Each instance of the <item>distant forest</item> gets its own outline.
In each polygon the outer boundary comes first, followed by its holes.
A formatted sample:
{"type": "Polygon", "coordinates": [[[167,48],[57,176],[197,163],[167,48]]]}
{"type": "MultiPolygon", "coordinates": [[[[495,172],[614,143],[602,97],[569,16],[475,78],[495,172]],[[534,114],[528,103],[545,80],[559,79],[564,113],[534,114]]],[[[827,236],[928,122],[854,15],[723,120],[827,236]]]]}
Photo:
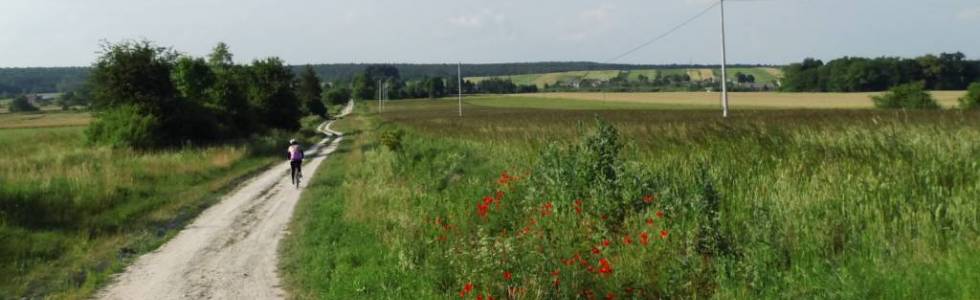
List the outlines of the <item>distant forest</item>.
{"type": "MultiPolygon", "coordinates": [[[[26,93],[64,92],[77,90],[87,81],[90,67],[54,67],[52,68],[0,68],[0,97],[26,93]]],[[[590,62],[537,62],[527,63],[463,64],[464,77],[481,76],[498,76],[526,74],[591,70],[628,70],[662,68],[717,68],[719,65],[644,65],[622,64],[605,64],[590,62]]],[[[454,78],[457,72],[457,64],[386,64],[397,68],[403,80],[420,80],[433,77],[454,78]]],[[[368,67],[376,64],[318,64],[312,66],[321,79],[328,82],[341,81],[351,81],[356,75],[365,71],[368,67]]],[[[292,66],[294,74],[298,74],[305,65],[292,66]]],[[[756,67],[768,65],[732,65],[732,67],[756,67]]]]}
{"type": "Polygon", "coordinates": [[[964,90],[973,82],[980,81],[980,60],[968,60],[963,53],[942,53],[938,56],[930,54],[915,58],[881,57],[876,58],[846,57],[832,60],[826,63],[817,59],[808,58],[800,63],[795,63],[783,68],[784,74],[782,81],[781,90],[791,92],[853,92],[882,91],[898,85],[922,81],[924,88],[931,90],[964,90]]]}

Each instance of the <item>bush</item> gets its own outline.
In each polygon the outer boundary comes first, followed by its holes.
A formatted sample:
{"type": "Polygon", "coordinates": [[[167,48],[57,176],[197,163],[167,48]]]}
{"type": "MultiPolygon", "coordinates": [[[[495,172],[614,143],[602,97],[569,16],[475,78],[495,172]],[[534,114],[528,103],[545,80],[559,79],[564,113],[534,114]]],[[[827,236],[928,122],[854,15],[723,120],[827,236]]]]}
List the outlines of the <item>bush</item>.
{"type": "Polygon", "coordinates": [[[393,130],[389,129],[381,133],[380,138],[380,142],[384,145],[390,150],[395,151],[399,151],[402,147],[403,144],[402,141],[404,134],[403,130],[393,130]]]}
{"type": "Polygon", "coordinates": [[[976,82],[969,85],[967,94],[959,99],[960,107],[964,109],[975,109],[980,108],[980,82],[976,82]]]}
{"type": "Polygon", "coordinates": [[[86,131],[87,138],[93,142],[118,147],[150,148],[158,145],[157,140],[154,135],[158,130],[160,126],[160,122],[158,118],[150,114],[143,114],[136,106],[126,105],[100,112],[93,122],[86,131]]]}
{"type": "Polygon", "coordinates": [[[19,96],[14,99],[10,104],[9,108],[10,112],[29,112],[38,111],[39,109],[31,104],[27,99],[27,98],[23,96],[19,96]]]}
{"type": "Polygon", "coordinates": [[[939,109],[940,107],[934,98],[924,90],[924,83],[918,82],[894,86],[886,93],[879,96],[873,96],[872,99],[876,107],[880,108],[891,109],[939,109]]]}

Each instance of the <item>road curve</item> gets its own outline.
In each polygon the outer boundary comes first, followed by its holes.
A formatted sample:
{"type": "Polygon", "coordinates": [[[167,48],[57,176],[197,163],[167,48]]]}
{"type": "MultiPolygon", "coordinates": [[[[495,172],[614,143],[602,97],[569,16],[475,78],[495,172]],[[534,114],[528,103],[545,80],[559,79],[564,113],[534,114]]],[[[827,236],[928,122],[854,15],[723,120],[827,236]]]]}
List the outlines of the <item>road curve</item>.
{"type": "MultiPolygon", "coordinates": [[[[336,139],[327,138],[307,151],[307,161],[302,168],[306,178],[300,189],[291,186],[288,163],[276,166],[242,184],[218,203],[207,209],[172,239],[158,249],[139,258],[97,295],[101,299],[281,299],[287,295],[281,288],[278,273],[278,245],[283,237],[302,190],[324,159],[335,150],[343,138],[342,134],[329,129],[332,120],[320,125],[320,131],[336,139]]],[[[346,116],[354,109],[352,100],[338,117],[346,116]]]]}

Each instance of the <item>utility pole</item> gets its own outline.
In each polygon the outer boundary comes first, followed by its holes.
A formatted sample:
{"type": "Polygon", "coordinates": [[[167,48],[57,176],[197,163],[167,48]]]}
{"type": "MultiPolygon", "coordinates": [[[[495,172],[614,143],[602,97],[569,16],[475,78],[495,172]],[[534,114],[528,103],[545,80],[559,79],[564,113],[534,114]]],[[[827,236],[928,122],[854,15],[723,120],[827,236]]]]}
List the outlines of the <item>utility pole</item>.
{"type": "Polygon", "coordinates": [[[461,62],[459,62],[458,65],[458,113],[459,117],[462,117],[461,94],[462,96],[462,87],[461,66],[461,62]]]}
{"type": "Polygon", "coordinates": [[[721,97],[722,99],[723,117],[728,118],[728,101],[726,67],[727,62],[726,53],[725,31],[724,12],[724,0],[720,0],[721,22],[721,46],[722,56],[721,73],[722,93],[721,97]]]}
{"type": "Polygon", "coordinates": [[[377,87],[378,97],[378,105],[379,115],[382,111],[382,91],[381,84],[382,86],[382,82],[379,78],[377,87]]]}

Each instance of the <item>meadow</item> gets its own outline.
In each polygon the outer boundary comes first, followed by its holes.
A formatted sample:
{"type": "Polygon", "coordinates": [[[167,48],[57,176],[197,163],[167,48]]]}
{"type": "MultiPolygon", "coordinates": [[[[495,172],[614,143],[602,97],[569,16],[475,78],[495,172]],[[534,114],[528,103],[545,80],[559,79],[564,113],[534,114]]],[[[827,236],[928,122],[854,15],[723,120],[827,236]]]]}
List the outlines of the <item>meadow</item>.
{"type": "MultiPolygon", "coordinates": [[[[115,273],[141,254],[155,249],[178,231],[191,219],[239,182],[277,161],[279,145],[288,138],[284,134],[252,139],[247,142],[217,146],[188,146],[177,149],[150,151],[92,146],[85,142],[84,129],[90,118],[88,113],[59,113],[37,114],[0,114],[0,246],[0,294],[2,299],[33,298],[77,299],[88,298],[115,273]]],[[[310,124],[318,124],[318,120],[306,120],[310,124]]]]}
{"type": "Polygon", "coordinates": [[[968,299],[980,294],[980,195],[980,147],[980,113],[951,110],[933,112],[829,109],[811,110],[737,110],[725,121],[713,110],[605,109],[600,103],[571,110],[487,104],[467,99],[463,118],[456,117],[454,101],[391,101],[380,116],[371,104],[360,106],[359,114],[338,124],[351,135],[302,200],[283,251],[287,287],[299,298],[455,298],[484,299],[625,298],[835,298],[968,299]]]}
{"type": "MultiPolygon", "coordinates": [[[[569,82],[582,79],[582,76],[587,76],[583,79],[590,79],[602,81],[607,81],[619,75],[621,70],[597,70],[593,71],[577,71],[546,73],[524,74],[505,76],[488,76],[468,77],[464,79],[477,82],[494,77],[507,78],[520,85],[535,85],[542,89],[545,85],[553,85],[560,82],[569,82]]],[[[652,80],[659,76],[678,75],[689,75],[693,81],[712,80],[720,76],[720,70],[705,68],[686,69],[682,68],[646,69],[624,71],[629,81],[639,81],[639,76],[643,75],[652,80]]],[[[737,72],[753,75],[758,83],[769,83],[783,76],[779,69],[758,67],[760,68],[731,68],[727,74],[730,80],[734,80],[737,72]]]]}
{"type": "MultiPolygon", "coordinates": [[[[552,108],[563,107],[565,103],[575,103],[579,101],[595,102],[576,105],[573,107],[592,107],[596,109],[607,109],[622,106],[629,108],[695,108],[708,109],[720,107],[720,93],[708,92],[659,92],[655,93],[542,93],[511,95],[511,97],[531,99],[525,107],[552,108]],[[533,98],[552,100],[560,100],[558,104],[548,105],[533,98]]],[[[882,94],[881,92],[865,93],[786,93],[764,92],[729,92],[730,107],[734,109],[744,108],[749,109],[869,109],[875,107],[870,97],[882,94]]],[[[952,108],[959,104],[957,99],[965,95],[965,91],[934,91],[930,92],[943,108],[952,108]]],[[[505,107],[511,107],[521,104],[516,100],[504,100],[502,101],[485,101],[485,105],[505,107]]]]}

